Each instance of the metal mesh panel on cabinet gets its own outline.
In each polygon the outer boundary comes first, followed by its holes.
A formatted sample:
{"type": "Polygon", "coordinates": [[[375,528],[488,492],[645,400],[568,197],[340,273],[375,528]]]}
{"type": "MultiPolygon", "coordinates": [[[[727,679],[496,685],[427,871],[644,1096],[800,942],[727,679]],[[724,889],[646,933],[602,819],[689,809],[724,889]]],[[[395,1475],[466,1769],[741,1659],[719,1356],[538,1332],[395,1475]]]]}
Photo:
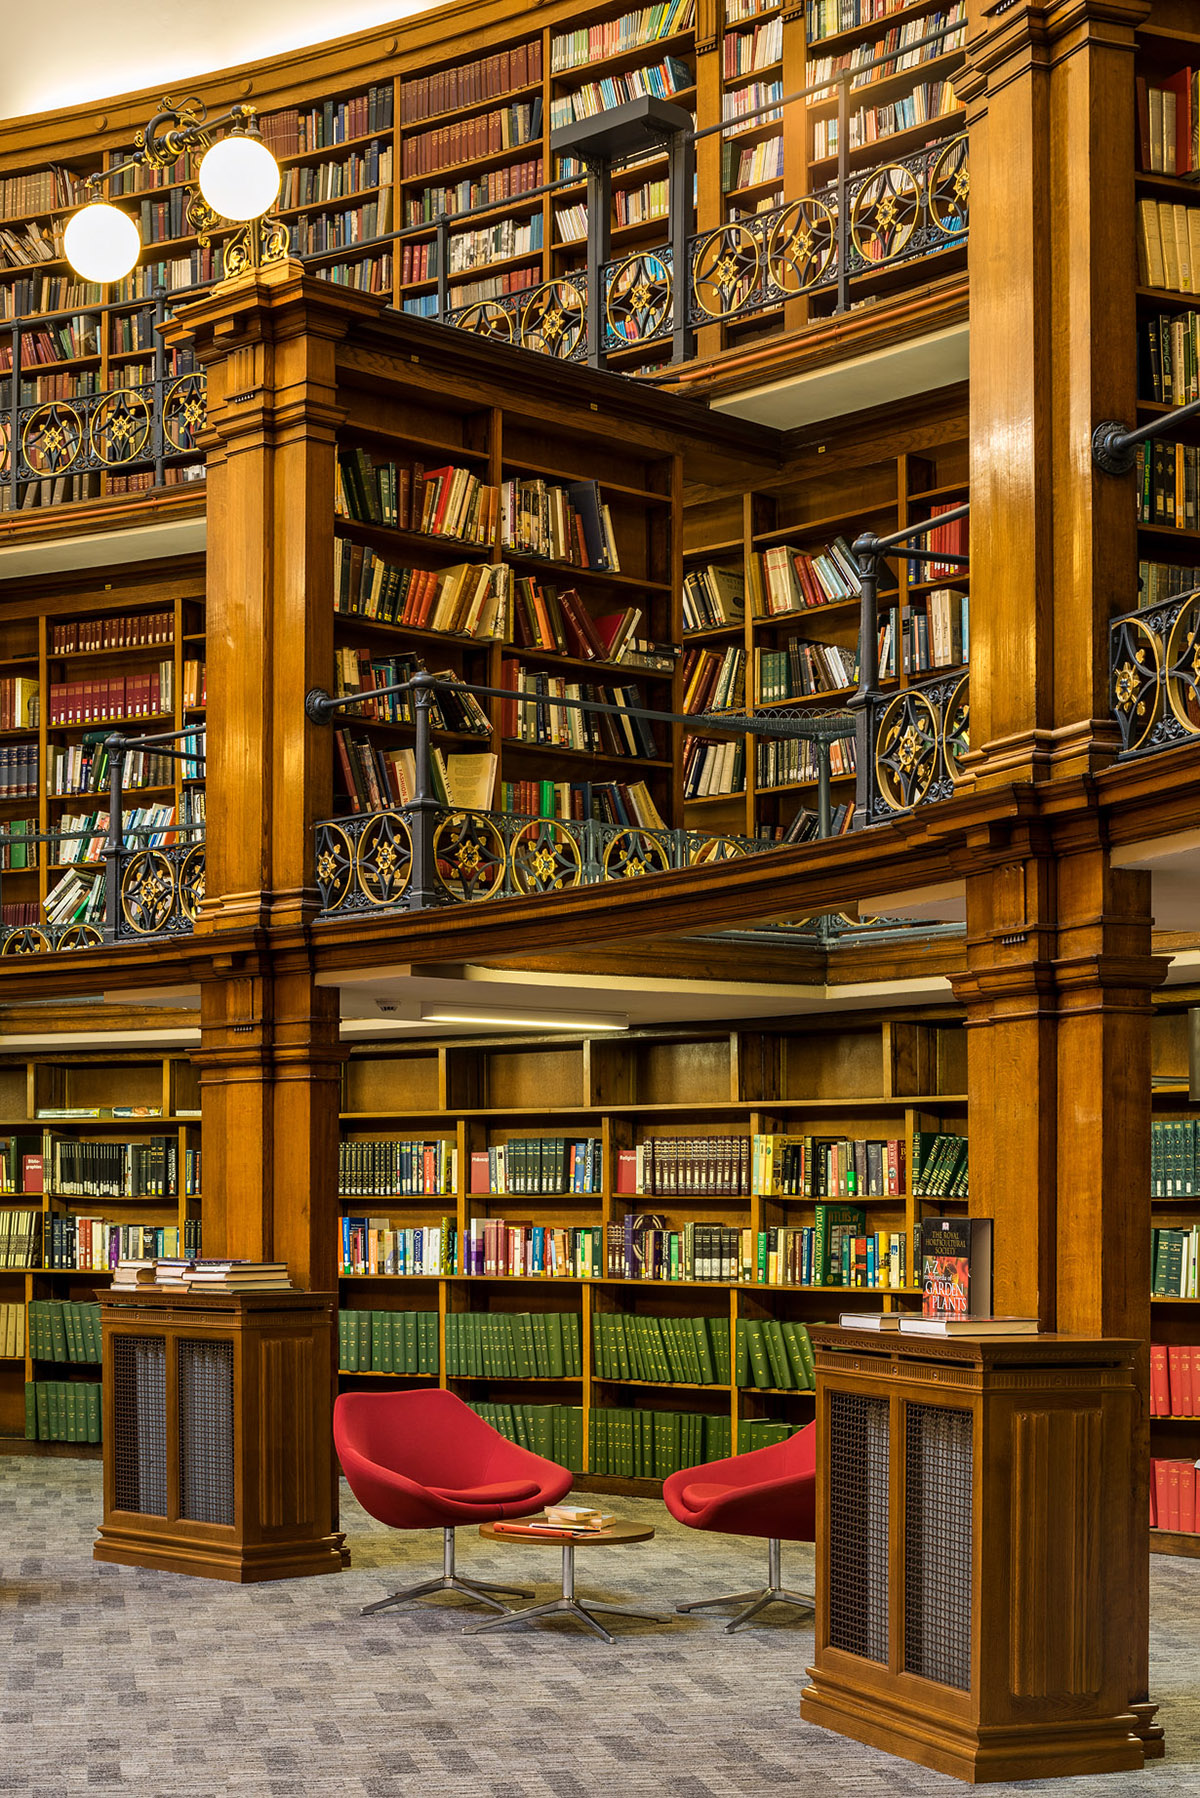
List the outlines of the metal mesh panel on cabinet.
{"type": "Polygon", "coordinates": [[[115,1506],[122,1511],[166,1517],[167,1511],[166,1381],[166,1346],[164,1337],[117,1337],[113,1340],[114,1438],[112,1449],[115,1478],[115,1506]]]}
{"type": "Polygon", "coordinates": [[[905,1594],[904,1599],[905,1638],[904,1665],[907,1672],[962,1690],[971,1689],[973,1478],[972,1417],[966,1410],[911,1404],[906,1406],[905,1594]]]}
{"type": "Polygon", "coordinates": [[[835,1391],[830,1396],[829,1427],[829,1638],[831,1646],[883,1664],[888,1658],[889,1407],[886,1400],[835,1391]]]}
{"type": "Polygon", "coordinates": [[[234,1352],[232,1341],[179,1340],[178,1353],[180,1518],[203,1523],[232,1525],[235,1521],[233,1384],[234,1352]]]}

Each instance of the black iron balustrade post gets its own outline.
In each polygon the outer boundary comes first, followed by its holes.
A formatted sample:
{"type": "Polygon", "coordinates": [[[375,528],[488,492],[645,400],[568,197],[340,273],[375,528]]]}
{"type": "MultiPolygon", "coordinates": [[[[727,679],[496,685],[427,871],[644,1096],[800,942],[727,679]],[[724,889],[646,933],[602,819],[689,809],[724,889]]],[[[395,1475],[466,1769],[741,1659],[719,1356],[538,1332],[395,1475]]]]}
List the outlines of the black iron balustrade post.
{"type": "Polygon", "coordinates": [[[433,702],[435,676],[420,669],[410,677],[415,727],[414,758],[415,767],[413,800],[408,808],[412,842],[412,865],[408,894],[408,909],[423,909],[452,902],[451,897],[438,878],[434,842],[440,807],[432,792],[431,720],[430,711],[433,702]]]}
{"type": "Polygon", "coordinates": [[[154,288],[153,400],[152,437],[154,453],[154,480],[156,488],[165,485],[165,452],[164,413],[166,378],[166,347],[160,328],[166,320],[166,288],[160,284],[154,288]]]}
{"type": "Polygon", "coordinates": [[[848,69],[841,72],[837,79],[837,127],[838,141],[836,182],[837,202],[837,298],[835,310],[840,313],[848,310],[850,305],[849,264],[849,201],[848,192],[849,170],[849,94],[853,71],[848,69]]]}
{"type": "Polygon", "coordinates": [[[21,321],[15,317],[12,324],[9,454],[10,509],[16,511],[19,507],[18,467],[20,452],[21,321]]]}
{"type": "Polygon", "coordinates": [[[860,581],[859,674],[856,690],[846,705],[855,713],[856,777],[856,827],[865,824],[868,818],[871,769],[871,744],[872,702],[878,686],[878,571],[881,552],[880,540],[875,533],[868,532],[858,536],[853,545],[860,581]]]}
{"type": "Polygon", "coordinates": [[[113,942],[118,934],[121,879],[121,855],[123,847],[123,761],[125,742],[118,734],[105,738],[105,748],[108,755],[109,799],[109,819],[104,851],[105,908],[102,933],[105,942],[113,942]]]}
{"type": "Polygon", "coordinates": [[[612,208],[611,159],[606,155],[591,153],[584,157],[587,182],[586,292],[585,296],[586,314],[587,362],[592,369],[606,367],[606,309],[603,302],[604,269],[611,253],[611,212],[612,208]]]}
{"type": "Polygon", "coordinates": [[[823,839],[831,835],[831,741],[823,735],[816,740],[818,776],[818,834],[823,839]]]}
{"type": "Polygon", "coordinates": [[[672,363],[687,360],[694,354],[694,335],[690,321],[691,270],[690,263],[691,228],[694,205],[696,156],[694,136],[681,130],[672,135],[669,146],[668,175],[668,203],[672,269],[672,363]]]}
{"type": "Polygon", "coordinates": [[[436,240],[435,244],[437,261],[437,317],[439,322],[445,323],[449,307],[448,297],[449,227],[449,215],[444,211],[440,211],[436,219],[436,240]]]}

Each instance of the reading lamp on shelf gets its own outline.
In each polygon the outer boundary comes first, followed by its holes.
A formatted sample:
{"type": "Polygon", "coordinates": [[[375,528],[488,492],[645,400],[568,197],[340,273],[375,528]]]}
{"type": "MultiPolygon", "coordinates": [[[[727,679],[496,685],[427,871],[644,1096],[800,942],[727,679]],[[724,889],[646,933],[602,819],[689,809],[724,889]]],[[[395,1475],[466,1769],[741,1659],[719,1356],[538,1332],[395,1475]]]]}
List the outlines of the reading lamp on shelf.
{"type": "Polygon", "coordinates": [[[286,225],[270,215],[282,182],[278,163],[260,136],[255,109],[238,103],[218,118],[209,120],[206,106],[194,96],[177,102],[164,97],[159,110],[135,139],[137,146],[131,161],[86,178],[90,198],[67,222],[63,239],[64,253],[73,270],[85,280],[105,285],[121,279],[133,269],[142,247],[137,221],[128,213],[100,196],[102,187],[133,164],[159,169],[170,168],[187,152],[203,152],[197,176],[198,188],[188,186],[187,220],[202,246],[229,224],[240,226],[224,247],[224,275],[228,278],[250,268],[287,258],[290,238],[286,225]],[[228,134],[213,143],[211,132],[228,125],[228,134]]]}

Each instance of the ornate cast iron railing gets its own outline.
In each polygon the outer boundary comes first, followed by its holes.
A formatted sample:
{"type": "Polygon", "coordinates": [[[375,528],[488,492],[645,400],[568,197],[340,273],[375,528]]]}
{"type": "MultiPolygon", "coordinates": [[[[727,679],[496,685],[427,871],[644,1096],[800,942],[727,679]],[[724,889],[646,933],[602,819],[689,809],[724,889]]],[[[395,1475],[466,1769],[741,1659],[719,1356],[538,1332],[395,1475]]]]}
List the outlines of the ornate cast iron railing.
{"type": "Polygon", "coordinates": [[[895,694],[873,693],[865,713],[872,750],[869,765],[859,774],[864,793],[865,824],[886,822],[916,806],[953,796],[956,775],[968,746],[969,722],[969,676],[960,669],[918,682],[895,694]]]}
{"type": "MultiPolygon", "coordinates": [[[[168,463],[199,461],[198,439],[207,419],[207,379],[202,372],[168,373],[164,344],[156,329],[145,349],[155,371],[149,380],[129,383],[102,392],[21,403],[22,382],[36,377],[41,364],[26,357],[27,336],[47,330],[58,318],[104,318],[114,307],[109,305],[14,320],[0,336],[0,353],[8,339],[8,368],[0,368],[0,387],[7,390],[7,403],[0,411],[0,485],[8,485],[10,509],[18,509],[27,484],[70,477],[153,470],[155,485],[163,484],[168,463]]],[[[143,310],[155,325],[165,320],[167,295],[161,287],[143,310]]]]}
{"type": "Polygon", "coordinates": [[[1123,757],[1145,756],[1200,738],[1200,588],[1124,615],[1113,621],[1110,634],[1110,694],[1112,711],[1121,728],[1123,757]]]}
{"type": "Polygon", "coordinates": [[[936,551],[913,547],[934,530],[969,516],[970,506],[966,503],[883,537],[866,531],[853,544],[860,579],[859,684],[847,707],[857,715],[857,775],[856,826],[887,821],[917,805],[948,797],[953,791],[956,772],[967,751],[969,739],[969,688],[965,668],[946,670],[889,695],[879,689],[878,582],[880,563],[899,552],[906,560],[967,568],[969,560],[940,548],[936,551]]]}
{"type": "MultiPolygon", "coordinates": [[[[857,277],[906,264],[966,242],[969,214],[968,138],[963,133],[848,178],[841,193],[837,181],[773,210],[688,237],[685,310],[688,329],[738,320],[778,308],[788,299],[844,287],[857,277]],[[838,226],[843,212],[849,221],[844,244],[838,226]]],[[[675,332],[677,287],[673,247],[665,245],[604,262],[600,274],[603,314],[599,357],[593,356],[585,272],[569,274],[524,291],[449,310],[443,322],[566,361],[604,360],[615,351],[661,342],[675,332]]]]}
{"type": "MultiPolygon", "coordinates": [[[[201,731],[194,728],[128,739],[114,733],[104,742],[108,757],[108,828],[101,862],[79,861],[58,865],[66,877],[74,871],[100,885],[102,906],[86,905],[90,916],[66,921],[0,926],[0,958],[59,952],[190,935],[205,891],[205,846],[203,829],[200,825],[134,826],[125,822],[123,776],[124,754],[151,745],[157,753],[184,762],[202,774],[205,767],[201,731]],[[166,830],[177,840],[166,845],[149,841],[166,830]]],[[[90,829],[36,833],[17,839],[23,844],[58,851],[65,841],[93,842],[97,830],[90,829]]],[[[84,909],[86,895],[81,892],[75,910],[84,909]]]]}
{"type": "MultiPolygon", "coordinates": [[[[766,852],[779,844],[731,835],[518,816],[443,806],[432,795],[430,706],[438,687],[449,683],[422,670],[406,681],[364,694],[335,698],[318,688],[306,695],[305,712],[312,722],[327,726],[341,712],[394,692],[411,696],[415,730],[415,790],[410,805],[317,823],[314,836],[315,874],[325,916],[372,910],[418,910],[500,897],[557,893],[585,884],[638,877],[766,852]]],[[[818,826],[821,837],[830,831],[830,742],[853,734],[853,721],[844,713],[796,711],[747,716],[736,712],[688,715],[562,697],[551,701],[556,706],[600,714],[632,711],[647,721],[684,724],[694,730],[802,739],[814,744],[818,766],[818,826]]],[[[544,698],[514,694],[511,690],[465,684],[471,694],[531,705],[544,704],[544,698]]]]}
{"type": "Polygon", "coordinates": [[[324,918],[384,910],[401,911],[494,899],[565,892],[576,888],[741,858],[774,849],[774,843],[737,836],[554,819],[434,806],[430,814],[434,871],[432,886],[414,880],[414,839],[422,822],[411,807],[320,822],[316,827],[316,873],[324,918]]]}

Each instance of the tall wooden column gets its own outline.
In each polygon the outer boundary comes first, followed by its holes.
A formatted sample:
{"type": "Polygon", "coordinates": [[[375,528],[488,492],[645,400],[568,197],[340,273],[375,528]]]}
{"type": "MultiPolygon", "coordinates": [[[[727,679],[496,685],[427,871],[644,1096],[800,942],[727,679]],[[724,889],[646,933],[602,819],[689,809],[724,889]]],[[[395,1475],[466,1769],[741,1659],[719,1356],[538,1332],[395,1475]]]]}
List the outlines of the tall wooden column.
{"type": "Polygon", "coordinates": [[[1130,478],[1115,479],[1094,469],[1090,446],[1093,425],[1105,419],[1133,420],[1135,400],[1134,121],[1133,30],[1149,10],[1145,0],[973,0],[966,67],[954,86],[967,99],[971,155],[971,416],[972,744],[966,771],[980,782],[1044,779],[1099,769],[1120,746],[1107,701],[1108,620],[1134,602],[1135,524],[1130,478]]]}
{"type": "Polygon", "coordinates": [[[212,972],[201,981],[201,1047],[192,1057],[199,1063],[204,1151],[204,1253],[285,1261],[296,1286],[324,1291],[336,1287],[338,1234],[337,1181],[340,1079],[343,1060],[336,991],[315,985],[307,968],[216,955],[212,972]]]}
{"type": "Polygon", "coordinates": [[[995,1219],[997,1263],[995,1309],[1003,1315],[1039,1315],[1043,1328],[1096,1337],[1126,1337],[1142,1343],[1130,1462],[1126,1609],[1110,1623],[1129,1644],[1129,1707],[1141,1718],[1146,1753],[1161,1754],[1162,1740],[1149,1699],[1148,1344],[1150,1329],[1150,1012],[1152,991],[1165,975],[1166,963],[1151,954],[1148,878],[1112,868],[1095,819],[1079,818],[1068,832],[1017,839],[967,882],[968,971],[953,983],[967,1011],[972,1211],[995,1219]]]}
{"type": "Polygon", "coordinates": [[[207,609],[208,722],[206,895],[196,933],[300,923],[319,908],[312,876],[313,821],[331,811],[332,753],[329,728],[312,726],[303,715],[304,694],[313,685],[329,686],[332,671],[333,513],[336,428],[342,415],[336,403],[336,349],[353,319],[378,313],[374,299],[304,275],[301,264],[286,261],[224,283],[178,314],[165,331],[169,343],[192,345],[208,380],[207,609]]]}

